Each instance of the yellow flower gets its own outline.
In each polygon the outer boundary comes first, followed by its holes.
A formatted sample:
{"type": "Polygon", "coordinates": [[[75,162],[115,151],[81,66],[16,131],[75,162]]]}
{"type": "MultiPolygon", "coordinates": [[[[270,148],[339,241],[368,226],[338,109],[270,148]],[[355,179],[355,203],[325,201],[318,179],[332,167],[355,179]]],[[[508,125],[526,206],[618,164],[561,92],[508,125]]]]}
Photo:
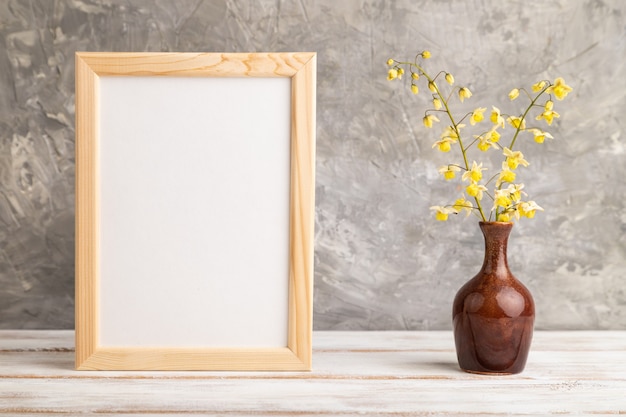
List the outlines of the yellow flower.
{"type": "Polygon", "coordinates": [[[537,120],[544,118],[549,125],[551,125],[553,118],[558,118],[559,114],[553,111],[553,107],[554,105],[553,101],[549,100],[545,102],[544,108],[544,112],[540,115],[537,118],[537,120]]]}
{"type": "Polygon", "coordinates": [[[498,207],[507,208],[511,205],[513,201],[511,200],[510,193],[506,190],[497,190],[495,191],[494,202],[494,209],[498,207]]]}
{"type": "Polygon", "coordinates": [[[462,87],[459,91],[458,93],[460,101],[463,102],[465,98],[470,98],[472,95],[471,91],[466,87],[462,87]]]}
{"type": "Polygon", "coordinates": [[[397,71],[397,75],[398,73],[397,78],[400,79],[401,79],[403,74],[404,74],[404,69],[402,68],[398,68],[397,71]]]}
{"type": "Polygon", "coordinates": [[[435,82],[433,81],[429,81],[428,86],[428,87],[431,92],[435,92],[437,91],[437,87],[435,82]]]}
{"type": "Polygon", "coordinates": [[[474,135],[474,138],[478,141],[477,145],[478,149],[484,152],[488,150],[493,146],[494,146],[492,142],[489,139],[489,133],[485,133],[487,134],[479,135],[474,135]]]}
{"type": "Polygon", "coordinates": [[[436,220],[441,221],[446,221],[448,218],[449,214],[454,212],[450,209],[451,208],[440,206],[431,206],[430,209],[435,211],[435,216],[436,220]]]}
{"type": "Polygon", "coordinates": [[[460,124],[456,126],[458,127],[456,131],[452,126],[447,126],[441,134],[440,137],[442,139],[449,139],[453,142],[457,141],[459,137],[457,130],[459,130],[465,126],[464,124],[460,124]]]}
{"type": "Polygon", "coordinates": [[[549,138],[551,139],[554,137],[549,133],[536,128],[528,129],[528,130],[533,133],[535,142],[539,143],[543,143],[545,140],[545,138],[549,138]]]}
{"type": "Polygon", "coordinates": [[[538,92],[544,88],[546,84],[546,82],[544,81],[540,81],[532,85],[532,91],[534,92],[538,92]]]}
{"type": "Polygon", "coordinates": [[[477,146],[479,150],[480,150],[484,152],[490,149],[491,145],[487,139],[483,136],[475,136],[478,140],[477,146]]]}
{"type": "Polygon", "coordinates": [[[542,211],[543,211],[543,207],[542,209],[536,202],[532,201],[527,201],[529,202],[523,202],[518,205],[518,211],[521,216],[529,218],[533,218],[537,210],[542,211]]]}
{"type": "Polygon", "coordinates": [[[451,149],[451,144],[455,142],[453,139],[449,138],[445,138],[438,141],[433,144],[432,148],[438,147],[441,152],[449,152],[451,149]]]}
{"type": "Polygon", "coordinates": [[[503,129],[505,126],[505,121],[498,108],[494,106],[492,106],[492,111],[490,117],[491,122],[495,125],[501,126],[503,129]]]}
{"type": "Polygon", "coordinates": [[[452,74],[446,72],[445,79],[448,83],[448,84],[453,85],[454,81],[454,78],[452,74]]]}
{"type": "Polygon", "coordinates": [[[552,110],[553,106],[553,102],[549,100],[546,104],[544,108],[544,112],[537,116],[536,119],[537,120],[545,119],[548,125],[552,124],[554,118],[557,118],[561,116],[556,112],[552,110]]]}
{"type": "Polygon", "coordinates": [[[484,119],[484,114],[483,114],[486,109],[487,108],[476,108],[473,112],[470,119],[470,125],[474,125],[480,122],[484,119]]]}
{"type": "Polygon", "coordinates": [[[426,50],[421,53],[423,54],[421,54],[424,59],[428,59],[432,56],[431,55],[430,51],[426,50]]]}
{"type": "Polygon", "coordinates": [[[497,130],[497,126],[495,126],[488,132],[489,136],[489,140],[494,143],[497,143],[499,140],[501,136],[497,130]]]}
{"type": "Polygon", "coordinates": [[[475,197],[478,195],[479,191],[479,185],[477,184],[472,183],[466,187],[466,191],[469,196],[475,197]]]}
{"type": "Polygon", "coordinates": [[[425,116],[424,115],[423,122],[424,126],[428,128],[432,128],[433,126],[433,122],[439,122],[439,120],[435,115],[429,114],[425,116]]]}
{"type": "Polygon", "coordinates": [[[506,147],[502,150],[505,157],[506,155],[506,162],[508,167],[512,170],[514,170],[520,165],[527,167],[530,163],[524,159],[522,152],[518,151],[513,151],[506,147]]]}
{"type": "Polygon", "coordinates": [[[462,180],[465,181],[477,182],[481,180],[482,178],[482,171],[487,169],[482,167],[482,163],[478,164],[474,161],[473,161],[471,169],[467,170],[462,176],[462,180]]]}
{"type": "Polygon", "coordinates": [[[525,120],[519,117],[518,117],[511,116],[507,118],[507,122],[517,129],[524,130],[526,125],[525,124],[525,120]]]}
{"type": "Polygon", "coordinates": [[[440,110],[442,107],[442,103],[440,99],[438,98],[433,98],[433,105],[436,110],[440,110]]]}
{"type": "Polygon", "coordinates": [[[387,60],[387,65],[389,66],[393,65],[395,61],[394,60],[390,58],[390,59],[387,60]]]}
{"type": "Polygon", "coordinates": [[[504,213],[499,213],[498,216],[497,221],[502,222],[510,222],[511,220],[511,216],[510,212],[502,212],[504,213]]]}
{"type": "Polygon", "coordinates": [[[480,201],[483,197],[483,192],[488,190],[485,186],[474,183],[472,183],[466,187],[466,192],[469,196],[474,197],[480,201]]]}
{"type": "Polygon", "coordinates": [[[515,100],[519,95],[520,91],[518,88],[514,88],[509,92],[508,96],[510,100],[515,100]]]}
{"type": "Polygon", "coordinates": [[[509,193],[509,197],[516,203],[520,202],[522,194],[526,194],[521,191],[524,187],[524,184],[511,184],[507,187],[506,191],[509,193]]]}
{"type": "Polygon", "coordinates": [[[458,213],[464,210],[466,211],[466,215],[468,216],[472,213],[473,208],[472,204],[464,198],[460,198],[455,201],[455,202],[453,206],[453,209],[458,213]]]}
{"type": "Polygon", "coordinates": [[[460,171],[459,167],[455,165],[444,165],[446,166],[442,166],[438,169],[439,173],[443,174],[445,180],[450,180],[454,178],[455,178],[456,172],[460,171]]]}
{"type": "Polygon", "coordinates": [[[564,99],[567,95],[567,94],[573,90],[570,86],[566,85],[564,79],[561,77],[557,77],[554,84],[547,88],[546,91],[547,93],[552,94],[553,93],[558,100],[564,99]]]}
{"type": "Polygon", "coordinates": [[[414,94],[418,94],[419,90],[417,85],[416,84],[412,84],[411,87],[411,92],[414,94]]]}
{"type": "Polygon", "coordinates": [[[398,78],[398,70],[393,68],[391,69],[389,69],[387,79],[390,81],[395,79],[398,78]]]}
{"type": "Polygon", "coordinates": [[[514,182],[516,178],[516,173],[510,169],[507,163],[508,162],[503,162],[502,165],[502,171],[500,171],[496,184],[497,187],[500,187],[501,184],[505,182],[510,183],[514,182]]]}
{"type": "Polygon", "coordinates": [[[412,71],[411,76],[413,80],[418,80],[419,78],[419,74],[415,72],[413,72],[412,71]]]}

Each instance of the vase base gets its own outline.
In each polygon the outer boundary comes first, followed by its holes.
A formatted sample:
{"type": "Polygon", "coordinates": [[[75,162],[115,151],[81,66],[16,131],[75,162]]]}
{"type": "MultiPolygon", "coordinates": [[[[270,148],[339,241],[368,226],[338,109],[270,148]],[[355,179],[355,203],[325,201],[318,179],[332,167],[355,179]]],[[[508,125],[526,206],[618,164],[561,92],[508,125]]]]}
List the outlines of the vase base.
{"type": "Polygon", "coordinates": [[[512,372],[508,372],[490,371],[482,371],[470,370],[462,368],[461,369],[462,371],[473,374],[489,376],[508,376],[516,374],[517,373],[512,372]]]}

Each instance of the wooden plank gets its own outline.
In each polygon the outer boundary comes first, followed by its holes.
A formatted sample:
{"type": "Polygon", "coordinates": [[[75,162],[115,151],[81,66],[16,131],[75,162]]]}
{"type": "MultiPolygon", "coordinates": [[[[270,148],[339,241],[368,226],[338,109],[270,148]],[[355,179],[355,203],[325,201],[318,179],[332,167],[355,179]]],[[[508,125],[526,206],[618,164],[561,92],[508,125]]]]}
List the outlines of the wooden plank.
{"type": "MultiPolygon", "coordinates": [[[[353,351],[376,350],[390,350],[394,351],[403,350],[447,350],[454,351],[454,339],[451,331],[350,331],[346,332],[316,331],[314,335],[314,341],[313,346],[315,350],[346,350],[353,351]]],[[[626,352],[626,331],[535,331],[532,344],[531,351],[579,351],[583,350],[596,351],[616,350],[626,352]]]]}
{"type": "MultiPolygon", "coordinates": [[[[314,331],[313,348],[316,352],[325,351],[371,351],[375,350],[398,351],[404,350],[413,351],[422,351],[435,350],[454,351],[454,340],[450,331],[354,331],[347,332],[328,331],[314,331]]],[[[538,351],[619,351],[626,352],[626,331],[535,331],[531,352],[538,351]]],[[[74,332],[70,330],[0,330],[0,351],[15,350],[74,349],[74,332]]]]}
{"type": "Polygon", "coordinates": [[[75,340],[74,340],[75,334],[73,330],[0,330],[0,352],[17,351],[38,351],[49,350],[74,351],[75,340]]]}
{"type": "Polygon", "coordinates": [[[100,90],[96,74],[83,59],[76,55],[75,60],[76,79],[75,84],[76,96],[75,100],[76,110],[76,148],[75,217],[75,241],[81,243],[76,245],[75,258],[75,282],[75,319],[76,335],[75,344],[80,347],[76,351],[76,362],[81,363],[91,356],[96,349],[98,329],[97,311],[99,307],[96,295],[99,284],[99,237],[100,211],[99,207],[100,181],[98,174],[100,167],[100,161],[98,155],[98,147],[100,135],[99,98],[100,90]]]}
{"type": "MultiPolygon", "coordinates": [[[[160,372],[146,371],[127,372],[123,371],[86,371],[78,373],[73,371],[72,352],[54,351],[28,351],[26,352],[5,352],[0,355],[0,378],[93,379],[101,378],[134,379],[161,379],[165,380],[188,379],[312,379],[342,380],[355,379],[390,380],[399,379],[448,380],[483,380],[485,376],[461,372],[457,364],[454,352],[432,351],[427,352],[413,351],[385,352],[314,352],[314,372],[217,372],[199,371],[195,372],[175,371],[160,372]]],[[[564,382],[606,380],[626,382],[626,362],[624,353],[617,351],[602,352],[601,359],[597,353],[586,351],[581,352],[531,352],[526,369],[521,375],[501,376],[501,380],[516,380],[524,382],[558,380],[564,382]]]]}
{"type": "Polygon", "coordinates": [[[149,52],[141,53],[133,52],[116,54],[117,60],[106,59],[102,53],[80,52],[80,56],[99,76],[133,75],[150,76],[154,75],[163,76],[219,76],[230,77],[233,73],[240,74],[250,77],[262,77],[275,76],[290,77],[297,73],[311,58],[315,54],[306,52],[298,53],[224,53],[220,54],[210,53],[157,53],[149,52]]]}
{"type": "Polygon", "coordinates": [[[315,185],[315,139],[315,117],[316,97],[315,93],[316,79],[316,57],[314,54],[292,78],[291,98],[292,102],[291,123],[291,157],[290,190],[291,194],[290,223],[289,309],[294,320],[290,320],[288,345],[304,363],[307,369],[311,369],[312,363],[313,277],[314,249],[315,185]]]}
{"type": "Polygon", "coordinates": [[[0,381],[0,413],[54,413],[169,414],[201,413],[226,415],[262,412],[271,415],[279,414],[296,415],[304,414],[329,415],[373,414],[379,412],[402,414],[414,413],[418,414],[437,413],[452,415],[472,414],[503,415],[531,415],[580,413],[594,414],[626,412],[625,384],[591,381],[564,383],[549,381],[523,384],[516,380],[487,378],[480,380],[451,381],[431,380],[284,380],[280,379],[192,380],[163,381],[158,379],[128,380],[100,378],[79,381],[63,379],[53,380],[18,380],[4,379],[0,381]]]}
{"type": "Polygon", "coordinates": [[[377,415],[382,416],[423,415],[475,416],[575,414],[580,415],[614,415],[626,412],[626,363],[624,359],[626,332],[539,332],[526,370],[523,374],[503,377],[489,377],[464,373],[458,369],[450,332],[315,332],[314,337],[314,372],[171,372],[73,371],[73,331],[0,331],[0,415],[50,414],[73,415],[83,414],[156,416],[190,414],[240,416],[248,415],[323,416],[377,415]]]}

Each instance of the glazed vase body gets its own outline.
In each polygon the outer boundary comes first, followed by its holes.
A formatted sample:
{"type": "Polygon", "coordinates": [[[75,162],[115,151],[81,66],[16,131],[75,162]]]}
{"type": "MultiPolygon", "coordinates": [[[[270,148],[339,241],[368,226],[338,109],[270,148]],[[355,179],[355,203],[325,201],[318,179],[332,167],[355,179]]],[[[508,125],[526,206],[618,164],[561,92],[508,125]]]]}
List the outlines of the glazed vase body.
{"type": "Polygon", "coordinates": [[[453,303],[453,327],[458,361],[461,369],[468,372],[486,374],[513,374],[521,372],[525,366],[532,339],[534,320],[534,302],[528,289],[511,274],[507,260],[507,245],[512,223],[496,222],[480,222],[480,227],[485,239],[485,258],[480,272],[463,286],[458,292],[453,303]]]}

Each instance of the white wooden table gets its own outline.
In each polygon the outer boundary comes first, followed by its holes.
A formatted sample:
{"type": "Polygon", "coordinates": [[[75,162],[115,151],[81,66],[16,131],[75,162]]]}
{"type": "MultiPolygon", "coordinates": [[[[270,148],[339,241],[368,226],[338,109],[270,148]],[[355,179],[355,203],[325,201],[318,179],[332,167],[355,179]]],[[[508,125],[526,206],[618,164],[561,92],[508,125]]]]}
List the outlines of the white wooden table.
{"type": "Polygon", "coordinates": [[[537,416],[554,414],[563,415],[607,415],[626,414],[626,332],[537,332],[525,372],[516,376],[487,377],[460,372],[457,365],[451,332],[315,332],[314,338],[313,372],[307,372],[96,372],[74,371],[73,331],[0,331],[0,415],[109,415],[156,416],[189,414],[217,416],[398,416],[413,415],[492,416],[515,415],[537,416]]]}

